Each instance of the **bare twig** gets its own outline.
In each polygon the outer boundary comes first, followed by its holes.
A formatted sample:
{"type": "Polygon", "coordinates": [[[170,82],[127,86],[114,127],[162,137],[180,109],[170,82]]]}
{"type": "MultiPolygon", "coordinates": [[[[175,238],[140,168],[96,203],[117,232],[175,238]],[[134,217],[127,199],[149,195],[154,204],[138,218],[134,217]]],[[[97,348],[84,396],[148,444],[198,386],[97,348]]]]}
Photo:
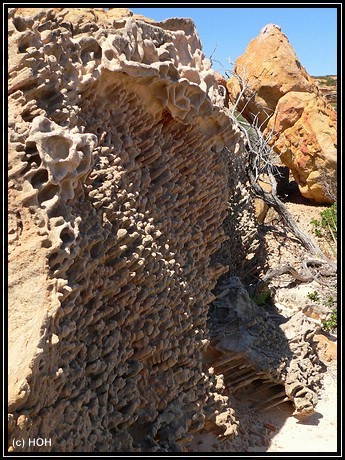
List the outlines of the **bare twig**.
{"type": "Polygon", "coordinates": [[[275,139],[279,134],[272,129],[263,135],[261,130],[266,126],[273,113],[270,114],[264,111],[264,119],[261,113],[254,113],[250,114],[252,120],[250,123],[240,120],[236,113],[240,104],[242,108],[238,114],[243,116],[244,111],[251,99],[256,95],[250,88],[246,76],[246,70],[242,67],[240,76],[236,71],[229,71],[231,75],[237,79],[240,85],[240,91],[234,104],[232,110],[232,114],[237,118],[238,124],[246,139],[246,146],[248,153],[248,176],[254,193],[277,212],[282,217],[284,222],[287,227],[310,253],[317,256],[335,269],[335,264],[326,257],[311,236],[301,230],[293,217],[282,202],[277,195],[277,183],[274,174],[274,166],[271,159],[272,148],[270,146],[274,145],[275,139]],[[267,178],[271,187],[270,192],[264,190],[259,183],[264,181],[263,177],[267,178]]]}

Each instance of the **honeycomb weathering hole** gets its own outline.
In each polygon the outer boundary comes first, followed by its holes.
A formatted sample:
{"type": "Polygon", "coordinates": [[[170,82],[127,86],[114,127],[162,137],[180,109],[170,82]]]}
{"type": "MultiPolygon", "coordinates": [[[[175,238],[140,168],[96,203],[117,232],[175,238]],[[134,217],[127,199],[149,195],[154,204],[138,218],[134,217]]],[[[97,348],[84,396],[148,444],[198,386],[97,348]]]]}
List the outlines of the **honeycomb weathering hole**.
{"type": "Polygon", "coordinates": [[[100,46],[96,43],[91,43],[87,45],[87,46],[81,53],[81,59],[83,63],[83,65],[86,65],[89,61],[96,60],[100,60],[102,56],[102,50],[100,46]]]}
{"type": "Polygon", "coordinates": [[[52,242],[48,239],[46,239],[42,241],[41,244],[43,248],[50,248],[52,246],[52,242]]]}
{"type": "Polygon", "coordinates": [[[27,20],[29,19],[19,16],[17,16],[17,17],[13,19],[13,23],[18,32],[22,32],[32,25],[33,21],[32,19],[27,20]]]}
{"type": "Polygon", "coordinates": [[[115,58],[115,54],[113,50],[107,49],[104,54],[105,54],[106,59],[108,59],[110,61],[115,58]]]}
{"type": "Polygon", "coordinates": [[[65,245],[67,245],[72,242],[74,241],[74,236],[73,232],[69,229],[68,228],[64,228],[61,232],[60,234],[60,238],[65,245]]]}
{"type": "Polygon", "coordinates": [[[40,204],[51,199],[58,193],[59,189],[59,187],[55,185],[49,184],[41,190],[38,195],[38,200],[40,204]]]}
{"type": "Polygon", "coordinates": [[[70,148],[73,142],[61,136],[52,136],[47,138],[42,141],[42,146],[44,150],[49,154],[51,158],[58,160],[59,159],[65,159],[68,157],[70,148]]]}
{"type": "Polygon", "coordinates": [[[44,183],[48,181],[48,173],[46,169],[40,169],[34,174],[31,180],[31,183],[34,188],[39,189],[44,183]]]}

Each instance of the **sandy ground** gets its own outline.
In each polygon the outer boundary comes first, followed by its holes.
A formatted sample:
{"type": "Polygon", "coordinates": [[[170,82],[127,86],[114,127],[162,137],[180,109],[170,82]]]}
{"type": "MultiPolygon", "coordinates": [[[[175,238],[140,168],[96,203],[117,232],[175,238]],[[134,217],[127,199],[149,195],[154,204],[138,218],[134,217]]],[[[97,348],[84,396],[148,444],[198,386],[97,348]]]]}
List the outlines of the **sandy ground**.
{"type": "Polygon", "coordinates": [[[316,412],[311,416],[307,418],[298,418],[291,416],[291,407],[283,405],[274,410],[267,411],[266,419],[274,426],[282,426],[273,436],[266,452],[337,452],[337,386],[335,366],[328,368],[323,377],[323,387],[320,393],[318,405],[316,407],[316,412]]]}
{"type": "Polygon", "coordinates": [[[241,452],[248,453],[252,452],[307,453],[336,453],[338,437],[337,426],[337,414],[338,408],[336,366],[336,361],[332,361],[328,366],[323,375],[323,385],[320,390],[319,401],[316,407],[316,411],[311,417],[299,418],[292,415],[293,407],[291,403],[285,403],[266,411],[257,411],[253,405],[253,400],[259,401],[261,395],[257,393],[252,399],[249,391],[238,398],[231,397],[231,406],[235,408],[236,415],[240,423],[238,436],[232,440],[221,441],[211,434],[204,435],[200,434],[195,437],[190,452],[201,452],[208,453],[215,452],[230,453],[241,452]]]}
{"type": "MultiPolygon", "coordinates": [[[[222,452],[224,456],[235,452],[300,453],[306,452],[313,453],[337,453],[337,418],[339,407],[339,400],[337,392],[337,381],[336,332],[327,336],[331,340],[330,349],[319,349],[319,357],[322,370],[322,386],[319,391],[319,400],[314,414],[308,417],[300,418],[293,416],[293,405],[289,402],[285,403],[266,411],[258,410],[256,406],[260,399],[260,388],[249,388],[240,394],[229,394],[230,406],[234,408],[239,425],[239,433],[234,439],[221,441],[211,434],[198,434],[190,447],[189,452],[222,452]]],[[[297,268],[303,255],[303,248],[293,237],[284,235],[284,228],[279,217],[273,210],[269,210],[265,224],[275,226],[279,231],[273,232],[269,230],[265,236],[268,249],[267,257],[269,268],[273,268],[283,263],[289,263],[297,268]]],[[[278,283],[278,298],[281,303],[277,309],[283,316],[290,316],[305,307],[307,293],[321,287],[314,282],[306,284],[291,285],[291,278],[283,275],[278,283]]],[[[303,231],[312,234],[311,220],[320,218],[319,214],[326,207],[311,205],[303,199],[284,203],[303,231]]],[[[328,246],[313,236],[327,256],[331,257],[328,246]]],[[[316,327],[321,324],[321,320],[315,320],[316,327]]]]}
{"type": "MultiPolygon", "coordinates": [[[[292,415],[292,410],[290,404],[283,404],[272,410],[266,412],[266,417],[269,423],[280,428],[273,433],[268,446],[265,452],[299,452],[332,453],[337,452],[337,418],[339,407],[339,400],[337,392],[338,387],[337,383],[336,334],[328,334],[334,344],[332,353],[328,355],[321,350],[319,352],[320,361],[323,368],[322,386],[319,393],[319,401],[316,407],[316,412],[310,417],[298,419],[292,415]]],[[[327,257],[333,257],[330,247],[322,238],[317,238],[313,233],[312,219],[320,219],[320,212],[324,211],[326,207],[312,205],[302,198],[296,202],[285,202],[286,206],[297,222],[301,229],[313,237],[327,257]]],[[[321,290],[320,286],[314,282],[306,284],[301,284],[293,289],[283,288],[281,299],[296,296],[293,301],[282,306],[282,313],[296,312],[309,302],[305,297],[308,292],[321,290]]],[[[293,250],[294,254],[300,254],[300,248],[293,250]]],[[[287,244],[286,252],[292,254],[289,250],[290,245],[287,244]]],[[[316,324],[320,324],[319,320],[316,324]]]]}

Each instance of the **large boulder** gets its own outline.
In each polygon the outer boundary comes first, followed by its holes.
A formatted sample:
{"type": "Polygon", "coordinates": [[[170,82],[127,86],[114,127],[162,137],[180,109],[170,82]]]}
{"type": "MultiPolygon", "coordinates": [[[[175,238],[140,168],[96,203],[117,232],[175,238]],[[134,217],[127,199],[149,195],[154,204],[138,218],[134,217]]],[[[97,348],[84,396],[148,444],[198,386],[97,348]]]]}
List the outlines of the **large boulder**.
{"type": "Polygon", "coordinates": [[[329,203],[334,201],[336,194],[336,113],[323,97],[314,80],[300,63],[288,39],[277,25],[269,24],[264,27],[256,38],[250,42],[244,54],[236,60],[233,77],[226,83],[231,103],[238,103],[237,108],[247,120],[257,125],[263,131],[270,135],[274,149],[281,157],[282,162],[290,168],[303,196],[319,203],[329,203]]]}
{"type": "Polygon", "coordinates": [[[332,202],[336,192],[336,166],[337,162],[336,115],[335,111],[321,98],[317,94],[291,91],[282,97],[278,102],[274,116],[270,120],[267,127],[267,131],[273,131],[274,136],[276,135],[274,148],[279,152],[282,162],[289,167],[296,181],[303,196],[319,203],[332,202]]]}
{"type": "Polygon", "coordinates": [[[244,54],[235,61],[234,73],[240,78],[233,77],[228,81],[227,86],[232,101],[236,101],[240,95],[244,82],[247,86],[246,97],[240,101],[239,109],[248,120],[253,119],[253,114],[259,114],[260,123],[267,121],[267,115],[272,115],[280,98],[290,91],[311,92],[317,90],[316,83],[307,73],[300,63],[287,37],[281,31],[280,27],[274,24],[270,24],[265,26],[257,37],[250,42],[244,54]]]}

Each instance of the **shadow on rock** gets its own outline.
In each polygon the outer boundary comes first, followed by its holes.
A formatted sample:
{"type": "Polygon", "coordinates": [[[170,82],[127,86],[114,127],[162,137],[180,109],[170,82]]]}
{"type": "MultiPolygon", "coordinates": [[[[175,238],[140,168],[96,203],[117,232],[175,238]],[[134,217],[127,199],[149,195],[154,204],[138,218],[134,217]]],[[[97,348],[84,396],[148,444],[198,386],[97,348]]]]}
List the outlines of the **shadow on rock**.
{"type": "Polygon", "coordinates": [[[253,301],[239,279],[234,275],[221,283],[215,290],[216,298],[210,309],[209,324],[210,343],[205,353],[205,365],[212,369],[214,374],[222,377],[230,405],[235,411],[235,416],[239,423],[238,435],[228,444],[230,451],[265,451],[269,441],[280,429],[286,418],[292,415],[298,417],[301,423],[316,424],[320,416],[314,409],[318,401],[318,389],[321,379],[319,362],[313,348],[314,326],[304,314],[296,314],[289,319],[258,305],[253,301]],[[273,408],[281,408],[284,415],[281,419],[281,426],[274,426],[265,422],[262,414],[273,408]]]}

